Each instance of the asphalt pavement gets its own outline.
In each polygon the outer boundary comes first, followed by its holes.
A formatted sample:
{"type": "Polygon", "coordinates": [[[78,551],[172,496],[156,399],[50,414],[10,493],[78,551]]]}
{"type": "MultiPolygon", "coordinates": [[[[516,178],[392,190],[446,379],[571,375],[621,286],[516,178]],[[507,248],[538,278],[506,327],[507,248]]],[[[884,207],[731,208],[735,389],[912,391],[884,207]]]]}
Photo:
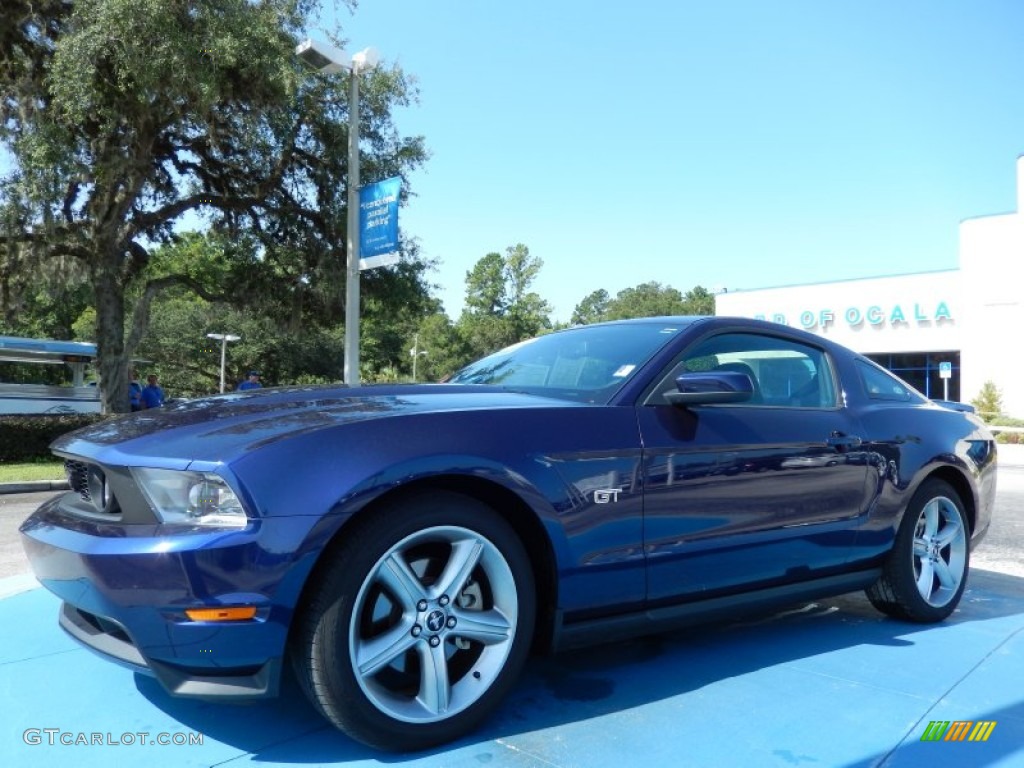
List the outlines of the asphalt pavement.
{"type": "MultiPolygon", "coordinates": [[[[1024,581],[1018,536],[1024,529],[1024,445],[1002,453],[999,499],[992,534],[974,555],[968,588],[955,615],[939,625],[917,625],[881,617],[860,594],[799,604],[772,616],[705,627],[534,660],[497,715],[478,732],[446,748],[406,756],[373,753],[325,724],[290,683],[279,700],[245,706],[204,703],[171,698],[150,679],[100,659],[65,636],[56,624],[58,601],[24,573],[0,581],[0,766],[71,766],[155,764],[181,766],[382,765],[541,768],[580,766],[835,766],[841,768],[979,766],[1024,768],[1024,581]]],[[[13,514],[13,502],[0,508],[0,520],[13,514]]]]}
{"type": "MultiPolygon", "coordinates": [[[[54,495],[53,491],[28,493],[11,493],[0,495],[0,598],[4,594],[2,590],[7,578],[30,574],[31,570],[18,533],[18,527],[42,502],[54,495]]],[[[31,586],[36,586],[33,578],[31,586]]]]}

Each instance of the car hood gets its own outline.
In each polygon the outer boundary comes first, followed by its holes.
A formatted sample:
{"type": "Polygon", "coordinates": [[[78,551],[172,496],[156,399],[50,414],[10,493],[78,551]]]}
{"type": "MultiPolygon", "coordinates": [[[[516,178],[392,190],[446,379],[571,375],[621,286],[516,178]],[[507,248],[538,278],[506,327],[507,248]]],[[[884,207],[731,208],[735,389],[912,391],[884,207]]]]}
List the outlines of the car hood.
{"type": "Polygon", "coordinates": [[[354,388],[336,387],[288,387],[244,391],[192,400],[107,420],[60,437],[51,444],[53,452],[91,458],[101,463],[185,469],[191,462],[222,463],[263,444],[298,434],[352,422],[451,411],[554,407],[586,407],[582,404],[508,391],[495,387],[456,385],[407,385],[399,386],[354,388]]]}

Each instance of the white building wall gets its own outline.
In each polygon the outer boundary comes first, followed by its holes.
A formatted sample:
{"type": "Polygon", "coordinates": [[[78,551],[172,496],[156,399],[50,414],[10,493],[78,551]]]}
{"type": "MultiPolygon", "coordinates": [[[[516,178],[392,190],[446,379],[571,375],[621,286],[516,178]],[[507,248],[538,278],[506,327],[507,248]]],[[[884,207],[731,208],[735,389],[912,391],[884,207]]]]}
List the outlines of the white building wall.
{"type": "Polygon", "coordinates": [[[1024,255],[1024,156],[1017,160],[1017,212],[965,220],[960,227],[960,269],[954,270],[752,290],[731,291],[716,296],[716,314],[764,318],[807,330],[829,338],[862,353],[960,351],[961,400],[969,403],[987,380],[995,383],[1002,393],[1004,412],[1024,419],[1024,280],[1021,265],[1024,255]]]}
{"type": "Polygon", "coordinates": [[[779,322],[816,333],[863,353],[954,350],[961,349],[961,323],[964,315],[957,270],[900,276],[883,277],[719,294],[716,298],[716,314],[759,318],[779,322]]]}
{"type": "Polygon", "coordinates": [[[972,341],[964,350],[961,359],[963,369],[962,388],[964,399],[971,400],[987,380],[994,382],[1001,392],[1004,410],[1013,416],[1024,418],[1024,280],[1024,271],[1021,267],[1024,260],[1024,157],[1017,159],[1017,212],[966,220],[960,226],[960,258],[963,283],[972,298],[971,310],[965,322],[965,331],[972,341]]]}

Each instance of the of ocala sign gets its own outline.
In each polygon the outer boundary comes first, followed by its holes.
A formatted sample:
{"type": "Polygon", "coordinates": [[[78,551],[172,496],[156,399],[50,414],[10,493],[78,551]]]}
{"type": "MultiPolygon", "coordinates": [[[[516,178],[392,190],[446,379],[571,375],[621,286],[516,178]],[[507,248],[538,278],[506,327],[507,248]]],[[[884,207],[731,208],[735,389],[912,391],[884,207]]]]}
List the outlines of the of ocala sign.
{"type": "MultiPolygon", "coordinates": [[[[797,318],[798,325],[807,330],[825,330],[829,327],[842,322],[852,328],[864,326],[880,327],[923,326],[953,321],[953,316],[946,301],[940,301],[934,304],[916,303],[909,305],[895,304],[890,306],[872,305],[866,307],[852,306],[838,312],[830,308],[816,310],[805,310],[798,313],[797,318]]],[[[789,325],[788,316],[782,312],[771,314],[756,314],[754,318],[789,325]]]]}

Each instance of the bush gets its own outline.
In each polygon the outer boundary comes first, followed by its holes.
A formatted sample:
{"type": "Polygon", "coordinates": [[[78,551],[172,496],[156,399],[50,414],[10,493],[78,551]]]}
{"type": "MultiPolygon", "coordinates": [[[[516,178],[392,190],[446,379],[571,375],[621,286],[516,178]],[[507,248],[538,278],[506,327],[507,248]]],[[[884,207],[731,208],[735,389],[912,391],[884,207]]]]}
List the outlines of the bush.
{"type": "Polygon", "coordinates": [[[0,462],[21,462],[52,458],[48,445],[58,437],[71,431],[103,420],[105,417],[99,414],[41,414],[37,415],[8,415],[0,416],[0,462]]]}
{"type": "Polygon", "coordinates": [[[990,424],[994,426],[1020,427],[1024,427],[1024,419],[1018,419],[1006,416],[998,416],[990,420],[990,424]]]}
{"type": "MultiPolygon", "coordinates": [[[[996,436],[996,442],[1003,444],[1019,444],[1024,443],[1024,433],[1004,431],[997,431],[996,436]]],[[[1016,427],[1024,427],[1024,420],[1005,416],[998,416],[991,419],[989,423],[993,426],[1016,427]]]]}

